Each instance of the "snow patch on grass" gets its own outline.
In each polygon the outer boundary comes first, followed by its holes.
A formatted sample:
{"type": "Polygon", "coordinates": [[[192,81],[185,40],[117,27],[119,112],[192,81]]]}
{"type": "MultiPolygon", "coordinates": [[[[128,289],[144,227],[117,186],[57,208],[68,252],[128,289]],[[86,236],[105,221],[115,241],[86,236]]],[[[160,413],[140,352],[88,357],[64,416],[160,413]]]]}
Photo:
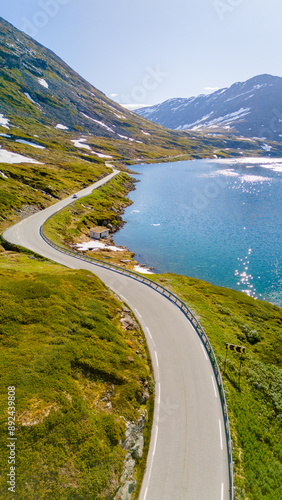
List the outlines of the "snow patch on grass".
{"type": "Polygon", "coordinates": [[[38,83],[42,86],[48,89],[49,87],[48,83],[44,79],[40,78],[39,80],[38,78],[38,83]]]}
{"type": "Polygon", "coordinates": [[[116,132],[111,128],[102,122],[93,118],[89,116],[84,113],[82,113],[83,116],[92,121],[96,123],[102,127],[115,134],[116,132]]]}
{"type": "Polygon", "coordinates": [[[61,130],[66,130],[70,129],[68,127],[64,125],[59,123],[60,124],[57,124],[55,128],[61,130]]]}
{"type": "Polygon", "coordinates": [[[3,163],[15,164],[20,163],[31,163],[42,164],[42,163],[38,161],[22,155],[16,153],[10,152],[4,149],[0,149],[0,162],[3,163]]]}
{"type": "Polygon", "coordinates": [[[119,251],[123,251],[124,249],[112,245],[108,245],[99,241],[89,241],[91,242],[87,242],[81,243],[76,245],[77,250],[81,251],[96,250],[111,250],[116,252],[119,251]]]}
{"type": "Polygon", "coordinates": [[[45,147],[31,142],[23,139],[17,139],[16,142],[24,144],[38,149],[45,149],[45,147]]]}
{"type": "Polygon", "coordinates": [[[91,149],[89,145],[83,143],[87,140],[85,138],[81,138],[77,140],[71,140],[71,141],[74,145],[75,147],[89,150],[91,151],[91,149]]]}
{"type": "Polygon", "coordinates": [[[7,129],[11,128],[9,126],[9,120],[6,118],[5,118],[3,114],[0,114],[0,125],[5,128],[9,128],[7,129]]]}
{"type": "Polygon", "coordinates": [[[114,158],[110,155],[107,155],[93,151],[91,152],[101,158],[107,158],[111,159],[114,158]]]}

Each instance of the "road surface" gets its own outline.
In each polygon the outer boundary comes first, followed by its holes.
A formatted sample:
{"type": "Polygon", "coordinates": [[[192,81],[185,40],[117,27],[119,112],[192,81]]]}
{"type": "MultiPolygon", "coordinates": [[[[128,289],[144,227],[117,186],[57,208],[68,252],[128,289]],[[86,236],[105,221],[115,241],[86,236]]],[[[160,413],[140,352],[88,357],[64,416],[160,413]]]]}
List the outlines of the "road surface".
{"type": "MultiPolygon", "coordinates": [[[[228,457],[224,422],[220,399],[211,364],[204,348],[197,334],[180,309],[159,293],[147,286],[131,278],[61,253],[44,242],[39,233],[40,227],[48,217],[73,201],[71,196],[22,221],[5,231],[4,238],[11,243],[23,246],[68,267],[76,269],[87,269],[96,275],[128,304],[140,322],[146,336],[152,359],[156,385],[154,421],[146,469],[139,500],[230,500],[229,487],[228,457]]],[[[106,182],[116,174],[115,169],[112,174],[78,193],[79,198],[106,182]]]]}

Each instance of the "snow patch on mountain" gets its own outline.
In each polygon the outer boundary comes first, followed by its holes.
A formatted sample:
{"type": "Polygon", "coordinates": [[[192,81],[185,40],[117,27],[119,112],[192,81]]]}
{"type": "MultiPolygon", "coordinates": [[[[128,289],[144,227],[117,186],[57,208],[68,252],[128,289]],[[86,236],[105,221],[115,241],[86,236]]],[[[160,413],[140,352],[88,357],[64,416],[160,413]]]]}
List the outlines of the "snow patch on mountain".
{"type": "Polygon", "coordinates": [[[110,155],[107,155],[93,151],[91,152],[101,158],[106,158],[111,159],[114,157],[110,155]]]}
{"type": "Polygon", "coordinates": [[[91,153],[99,157],[100,158],[110,159],[114,158],[110,155],[107,155],[91,150],[91,148],[88,144],[84,144],[87,139],[82,137],[82,138],[75,140],[71,140],[75,147],[89,150],[91,153]]]}
{"type": "Polygon", "coordinates": [[[57,124],[55,128],[61,130],[68,130],[68,127],[64,125],[59,123],[60,124],[57,124]]]}
{"type": "Polygon", "coordinates": [[[38,161],[22,155],[15,153],[9,151],[4,149],[0,149],[0,162],[3,163],[15,164],[20,163],[31,163],[42,164],[42,163],[38,161]]]}
{"type": "Polygon", "coordinates": [[[127,136],[121,135],[122,134],[117,134],[118,136],[119,137],[123,139],[127,140],[131,142],[134,142],[143,144],[143,142],[138,140],[136,140],[127,136]]]}
{"type": "Polygon", "coordinates": [[[195,125],[197,125],[206,120],[214,113],[212,112],[198,120],[193,123],[183,125],[176,128],[176,130],[180,130],[188,128],[190,128],[194,127],[194,129],[196,129],[195,125]]]}
{"type": "Polygon", "coordinates": [[[35,102],[32,98],[29,93],[25,92],[24,94],[32,103],[37,105],[38,103],[35,102]]]}
{"type": "Polygon", "coordinates": [[[222,116],[206,122],[201,125],[197,125],[193,127],[192,126],[192,130],[198,130],[202,128],[207,128],[212,127],[215,125],[221,125],[226,127],[227,126],[231,124],[233,125],[233,122],[242,118],[250,113],[250,108],[240,108],[238,111],[222,116]]]}
{"type": "Polygon", "coordinates": [[[105,124],[101,121],[95,119],[82,112],[82,115],[86,117],[87,119],[91,120],[96,123],[102,127],[103,127],[109,131],[115,134],[116,132],[111,128],[105,124]]]}
{"type": "Polygon", "coordinates": [[[15,142],[31,146],[32,147],[39,149],[45,149],[45,147],[31,142],[24,139],[17,139],[15,142]]]}
{"type": "Polygon", "coordinates": [[[74,145],[75,147],[89,150],[91,151],[91,149],[89,145],[83,143],[87,140],[85,138],[81,138],[77,140],[71,140],[71,141],[74,145]]]}
{"type": "Polygon", "coordinates": [[[248,91],[240,94],[238,94],[226,100],[225,102],[229,102],[233,100],[238,99],[238,98],[251,93],[252,91],[253,93],[253,89],[252,89],[248,91]]]}
{"type": "Polygon", "coordinates": [[[38,83],[42,86],[48,89],[49,88],[49,84],[44,79],[40,78],[39,80],[38,78],[38,83]]]}
{"type": "Polygon", "coordinates": [[[9,119],[5,118],[3,114],[0,114],[0,126],[1,126],[8,129],[10,128],[9,123],[9,119]]]}

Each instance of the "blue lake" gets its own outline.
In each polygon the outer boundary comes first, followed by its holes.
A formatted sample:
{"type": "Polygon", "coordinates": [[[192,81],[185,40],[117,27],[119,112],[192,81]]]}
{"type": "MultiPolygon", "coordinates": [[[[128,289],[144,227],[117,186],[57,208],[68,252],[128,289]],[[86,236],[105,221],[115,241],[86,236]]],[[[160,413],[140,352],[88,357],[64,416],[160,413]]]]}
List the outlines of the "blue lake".
{"type": "Polygon", "coordinates": [[[125,210],[124,219],[127,223],[115,236],[115,244],[125,246],[135,253],[138,262],[154,267],[157,272],[172,272],[205,280],[217,285],[239,290],[259,299],[265,299],[282,307],[282,216],[282,159],[251,159],[213,160],[201,160],[136,166],[133,170],[140,174],[135,177],[140,181],[129,197],[135,203],[125,210]]]}

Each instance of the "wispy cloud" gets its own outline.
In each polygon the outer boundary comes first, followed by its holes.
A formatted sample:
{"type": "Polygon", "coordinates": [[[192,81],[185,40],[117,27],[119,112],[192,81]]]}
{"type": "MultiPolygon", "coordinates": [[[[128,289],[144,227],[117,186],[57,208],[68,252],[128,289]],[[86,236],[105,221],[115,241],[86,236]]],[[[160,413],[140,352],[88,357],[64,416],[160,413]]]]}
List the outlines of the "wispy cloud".
{"type": "Polygon", "coordinates": [[[133,111],[139,108],[152,106],[149,104],[130,104],[118,103],[122,106],[129,110],[132,110],[133,111]]]}
{"type": "Polygon", "coordinates": [[[204,90],[208,92],[213,92],[219,90],[219,87],[205,87],[204,90]]]}

